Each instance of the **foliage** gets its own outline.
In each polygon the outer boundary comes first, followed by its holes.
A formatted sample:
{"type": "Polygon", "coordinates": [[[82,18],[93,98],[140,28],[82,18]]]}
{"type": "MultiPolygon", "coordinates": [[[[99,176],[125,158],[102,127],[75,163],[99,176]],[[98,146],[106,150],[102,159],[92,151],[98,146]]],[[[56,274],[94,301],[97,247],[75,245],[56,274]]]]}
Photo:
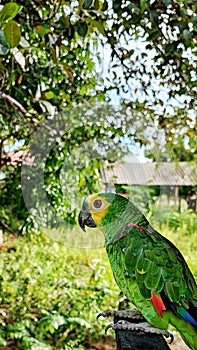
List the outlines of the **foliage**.
{"type": "Polygon", "coordinates": [[[119,292],[114,282],[107,258],[102,248],[90,250],[68,248],[48,239],[43,235],[31,240],[19,239],[8,242],[8,251],[1,251],[1,315],[1,345],[13,344],[22,349],[84,349],[84,343],[103,337],[102,321],[96,321],[96,315],[103,310],[117,306],[119,292]]]}
{"type": "Polygon", "coordinates": [[[112,48],[113,64],[110,65],[110,69],[116,68],[121,60],[122,66],[121,74],[113,75],[113,86],[115,90],[117,85],[125,103],[139,110],[140,106],[149,114],[148,132],[154,135],[155,146],[151,158],[161,157],[167,147],[166,156],[170,159],[177,154],[181,160],[184,156],[184,146],[185,142],[191,150],[190,158],[196,157],[195,137],[196,127],[195,97],[196,91],[196,34],[197,30],[196,21],[196,4],[192,1],[177,2],[173,0],[164,1],[129,1],[112,1],[111,25],[106,31],[107,41],[112,48]],[[183,145],[181,149],[183,154],[180,154],[179,144],[183,145]],[[122,73],[125,79],[120,79],[122,73]],[[137,38],[137,43],[133,42],[137,38]]]}
{"type": "Polygon", "coordinates": [[[0,167],[2,171],[1,190],[0,224],[5,230],[25,232],[35,227],[37,219],[49,203],[51,210],[43,215],[48,225],[62,219],[73,223],[76,215],[76,194],[93,191],[99,187],[98,178],[98,169],[104,159],[114,160],[126,151],[124,144],[125,136],[141,144],[148,145],[154,158],[162,157],[158,149],[165,153],[164,158],[195,159],[196,155],[195,133],[196,121],[195,117],[196,71],[196,4],[191,1],[178,2],[173,0],[155,2],[142,0],[133,2],[100,0],[94,1],[39,1],[26,1],[8,2],[4,0],[1,2],[0,19],[0,75],[1,81],[0,116],[0,167]],[[116,101],[122,102],[122,106],[114,107],[103,102],[113,97],[114,92],[116,101]],[[42,168],[44,180],[38,189],[33,180],[39,177],[42,168]],[[101,58],[108,50],[109,63],[101,58]],[[21,164],[25,161],[22,172],[23,183],[21,186],[21,164]],[[190,153],[184,151],[186,143],[190,153]],[[51,222],[52,216],[59,217],[51,222]],[[65,167],[67,159],[70,167],[65,167]],[[42,193],[46,194],[43,201],[42,193]]]}
{"type": "MultiPolygon", "coordinates": [[[[7,251],[0,250],[1,258],[0,270],[1,274],[1,306],[0,310],[1,316],[0,345],[14,345],[18,348],[35,350],[42,349],[59,349],[59,350],[92,348],[92,344],[105,336],[104,331],[106,324],[106,320],[96,320],[96,315],[100,312],[118,307],[119,291],[115,284],[104,248],[90,249],[69,248],[64,245],[50,240],[43,234],[28,240],[23,238],[10,238],[6,243],[7,251]]],[[[175,231],[163,224],[158,229],[162,234],[174,242],[181,250],[197,279],[196,251],[197,231],[189,232],[186,225],[175,231]]]]}
{"type": "Polygon", "coordinates": [[[195,231],[197,223],[197,215],[191,209],[182,212],[178,212],[174,211],[171,209],[167,208],[163,208],[161,213],[160,211],[160,222],[167,225],[172,229],[175,231],[184,231],[186,235],[190,235],[195,231]]]}

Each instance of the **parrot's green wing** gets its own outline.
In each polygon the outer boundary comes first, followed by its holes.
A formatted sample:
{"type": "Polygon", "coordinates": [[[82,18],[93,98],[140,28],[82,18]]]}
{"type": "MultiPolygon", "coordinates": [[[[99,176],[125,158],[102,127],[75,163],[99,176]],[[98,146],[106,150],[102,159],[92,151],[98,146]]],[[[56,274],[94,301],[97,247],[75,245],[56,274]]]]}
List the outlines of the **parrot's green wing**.
{"type": "Polygon", "coordinates": [[[197,290],[195,281],[183,257],[177,248],[172,243],[150,227],[147,229],[141,226],[137,227],[135,226],[131,227],[128,233],[127,243],[128,245],[125,251],[125,267],[132,277],[134,274],[141,293],[145,298],[151,297],[152,293],[159,295],[164,299],[165,303],[169,306],[174,303],[190,311],[197,320],[197,311],[195,308],[197,305],[197,290]]]}

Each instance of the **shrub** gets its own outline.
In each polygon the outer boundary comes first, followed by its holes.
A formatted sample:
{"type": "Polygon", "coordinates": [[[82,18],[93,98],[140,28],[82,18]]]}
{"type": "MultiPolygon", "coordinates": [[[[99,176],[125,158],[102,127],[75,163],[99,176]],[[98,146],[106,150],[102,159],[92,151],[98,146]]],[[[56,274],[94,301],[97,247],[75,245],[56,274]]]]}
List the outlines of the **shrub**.
{"type": "Polygon", "coordinates": [[[80,249],[72,249],[50,240],[44,236],[39,236],[30,241],[21,237],[9,243],[7,251],[1,251],[1,263],[0,267],[1,273],[1,316],[0,345],[6,345],[13,344],[24,350],[29,349],[36,350],[47,349],[84,349],[83,345],[87,338],[91,341],[95,338],[102,337],[104,333],[102,322],[96,322],[96,315],[100,312],[117,306],[119,292],[114,282],[104,248],[90,250],[80,249]],[[112,299],[112,295],[117,296],[112,299]]]}

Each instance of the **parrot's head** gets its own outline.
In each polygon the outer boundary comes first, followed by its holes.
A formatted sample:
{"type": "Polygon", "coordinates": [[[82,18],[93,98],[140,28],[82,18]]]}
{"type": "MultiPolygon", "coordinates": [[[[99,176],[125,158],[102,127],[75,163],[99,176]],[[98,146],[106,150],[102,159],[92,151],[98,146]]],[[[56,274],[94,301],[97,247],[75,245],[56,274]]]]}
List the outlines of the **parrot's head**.
{"type": "Polygon", "coordinates": [[[83,200],[82,207],[81,211],[80,211],[78,219],[80,227],[85,231],[85,226],[92,227],[96,227],[103,228],[117,220],[121,220],[124,214],[127,209],[130,202],[127,198],[123,197],[123,196],[112,193],[100,193],[98,194],[94,194],[90,195],[83,200]]]}

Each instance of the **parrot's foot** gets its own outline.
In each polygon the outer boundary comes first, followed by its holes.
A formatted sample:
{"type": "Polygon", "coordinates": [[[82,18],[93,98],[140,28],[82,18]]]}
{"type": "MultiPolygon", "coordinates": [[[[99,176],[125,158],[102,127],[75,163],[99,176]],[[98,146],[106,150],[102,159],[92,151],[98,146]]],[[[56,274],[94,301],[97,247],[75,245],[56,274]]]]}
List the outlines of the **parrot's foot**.
{"type": "Polygon", "coordinates": [[[112,328],[113,330],[118,331],[136,331],[140,333],[145,333],[161,335],[167,338],[170,338],[170,343],[172,343],[174,339],[173,335],[169,332],[166,330],[159,329],[152,326],[147,322],[133,323],[128,322],[128,321],[121,320],[117,322],[118,323],[108,325],[106,328],[105,332],[107,333],[108,329],[112,328]]]}
{"type": "MultiPolygon", "coordinates": [[[[111,328],[115,331],[118,344],[121,344],[121,349],[130,349],[130,345],[131,344],[141,344],[141,349],[170,349],[167,344],[163,337],[171,339],[168,342],[171,344],[174,338],[173,335],[166,330],[159,329],[152,326],[148,323],[141,313],[137,310],[110,310],[112,311],[103,312],[98,315],[97,318],[102,317],[108,317],[112,316],[114,320],[114,324],[109,324],[106,328],[105,333],[111,328]],[[157,347],[156,344],[160,344],[161,345],[157,347]],[[154,339],[150,336],[153,335],[154,339]],[[125,348],[123,345],[126,344],[125,348]],[[154,346],[152,345],[154,341],[154,346]],[[125,333],[125,335],[122,334],[125,333]]],[[[131,349],[135,349],[134,345],[131,349]]]]}
{"type": "Polygon", "coordinates": [[[97,315],[97,319],[101,317],[108,317],[113,316],[115,320],[115,324],[116,323],[116,319],[118,320],[122,320],[126,321],[139,323],[140,322],[145,321],[145,319],[142,315],[138,310],[111,310],[109,311],[103,312],[97,315]]]}

